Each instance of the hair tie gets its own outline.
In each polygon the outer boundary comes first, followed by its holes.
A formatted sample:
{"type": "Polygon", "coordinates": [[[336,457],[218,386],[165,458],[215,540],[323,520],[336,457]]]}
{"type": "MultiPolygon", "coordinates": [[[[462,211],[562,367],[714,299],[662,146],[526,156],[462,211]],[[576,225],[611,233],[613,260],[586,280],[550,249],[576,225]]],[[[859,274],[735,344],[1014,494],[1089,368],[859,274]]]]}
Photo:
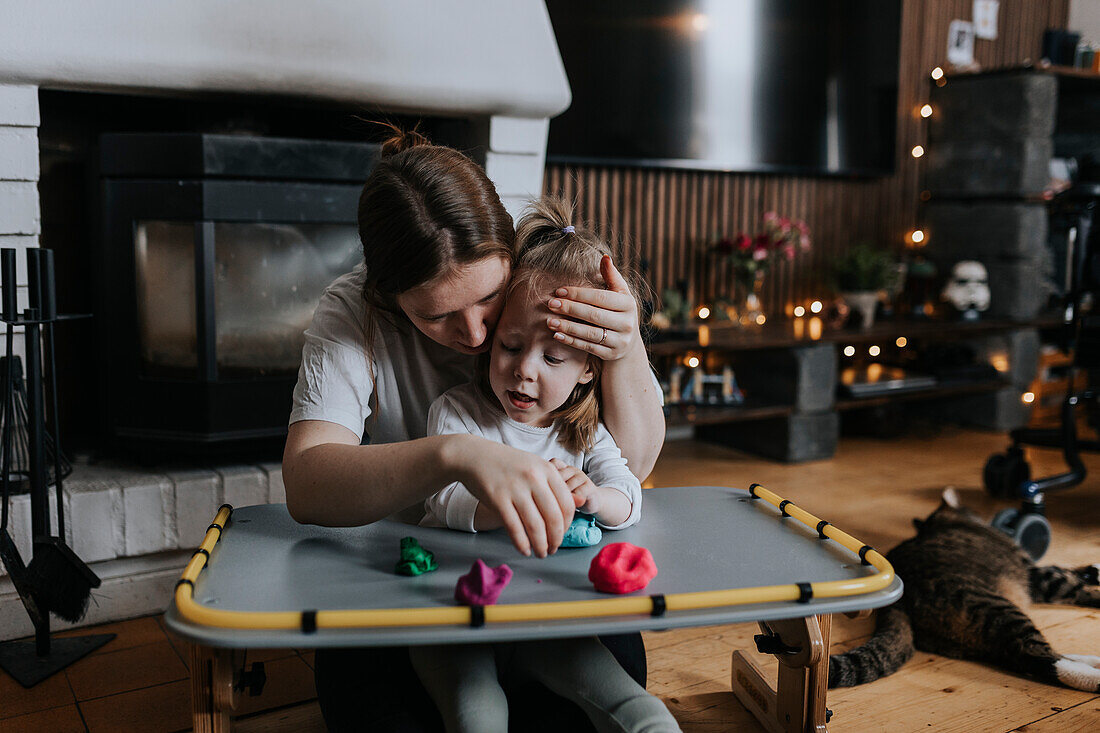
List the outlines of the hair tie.
{"type": "Polygon", "coordinates": [[[573,225],[569,225],[561,229],[562,234],[571,234],[575,233],[575,228],[573,225]]]}

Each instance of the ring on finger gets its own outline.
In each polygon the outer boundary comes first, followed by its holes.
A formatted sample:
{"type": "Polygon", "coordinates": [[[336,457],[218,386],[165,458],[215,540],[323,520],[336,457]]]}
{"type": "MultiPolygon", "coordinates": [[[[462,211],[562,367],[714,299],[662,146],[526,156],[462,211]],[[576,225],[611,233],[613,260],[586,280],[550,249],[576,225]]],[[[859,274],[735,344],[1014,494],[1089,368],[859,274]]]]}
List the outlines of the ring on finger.
{"type": "Polygon", "coordinates": [[[607,335],[607,330],[606,328],[602,328],[602,334],[600,339],[597,343],[597,345],[603,345],[607,335]]]}

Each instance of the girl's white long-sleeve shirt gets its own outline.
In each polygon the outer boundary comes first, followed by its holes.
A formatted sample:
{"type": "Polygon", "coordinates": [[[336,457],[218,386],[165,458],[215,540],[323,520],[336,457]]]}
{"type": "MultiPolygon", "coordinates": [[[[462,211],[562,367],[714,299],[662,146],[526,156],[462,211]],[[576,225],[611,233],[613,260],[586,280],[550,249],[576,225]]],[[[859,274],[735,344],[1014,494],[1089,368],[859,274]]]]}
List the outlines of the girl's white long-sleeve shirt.
{"type": "MultiPolygon", "coordinates": [[[[548,459],[556,458],[585,472],[596,486],[613,488],[623,493],[631,502],[631,512],[623,523],[613,526],[596,523],[606,529],[620,529],[633,525],[640,519],[641,499],[640,482],[629,469],[615,441],[604,425],[600,422],[593,446],[586,452],[572,452],[559,442],[559,431],[556,426],[541,428],[516,422],[505,415],[502,409],[488,401],[472,383],[452,388],[436,399],[428,411],[427,435],[454,434],[474,434],[548,459]]],[[[425,518],[419,523],[424,526],[447,527],[474,533],[474,515],[479,502],[460,482],[455,482],[429,497],[424,504],[425,518]]]]}

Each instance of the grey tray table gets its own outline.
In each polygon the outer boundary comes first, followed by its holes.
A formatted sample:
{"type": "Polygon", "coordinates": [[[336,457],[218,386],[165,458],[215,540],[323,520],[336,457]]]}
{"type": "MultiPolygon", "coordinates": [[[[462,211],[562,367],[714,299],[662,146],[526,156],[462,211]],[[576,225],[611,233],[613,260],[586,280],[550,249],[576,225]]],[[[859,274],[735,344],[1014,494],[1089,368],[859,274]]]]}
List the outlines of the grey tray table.
{"type": "MultiPolygon", "coordinates": [[[[646,489],[641,521],[631,529],[604,533],[600,547],[561,550],[544,560],[518,555],[503,530],[475,535],[443,529],[423,528],[386,520],[365,527],[333,528],[297,525],[282,504],[235,508],[194,585],[193,599],[205,607],[243,611],[277,611],[452,607],[455,582],[479,557],[491,566],[506,562],[515,573],[498,603],[542,603],[610,598],[594,590],[586,575],[590,562],[604,544],[627,541],[651,550],[659,573],[639,595],[671,594],[859,578],[877,572],[834,541],[822,540],[814,529],[781,514],[769,502],[751,499],[744,490],[715,487],[646,489]],[[415,578],[395,575],[400,538],[414,535],[439,561],[439,570],[415,578]]],[[[902,584],[896,577],[884,590],[837,598],[814,598],[806,602],[775,602],[681,611],[578,619],[439,626],[336,629],[232,629],[198,625],[182,617],[174,601],[165,615],[168,629],[192,643],[192,668],[196,731],[225,729],[232,701],[233,649],[290,647],[301,648],[431,644],[580,636],[752,621],[767,622],[768,630],[787,647],[804,650],[781,655],[780,692],[772,691],[745,657],[735,658],[733,688],[750,707],[772,730],[805,730],[824,725],[824,675],[827,671],[830,614],[866,611],[892,603],[901,596],[902,584]],[[784,666],[804,672],[798,726],[768,724],[783,720],[784,666]],[[819,705],[807,692],[821,686],[819,705]]]]}

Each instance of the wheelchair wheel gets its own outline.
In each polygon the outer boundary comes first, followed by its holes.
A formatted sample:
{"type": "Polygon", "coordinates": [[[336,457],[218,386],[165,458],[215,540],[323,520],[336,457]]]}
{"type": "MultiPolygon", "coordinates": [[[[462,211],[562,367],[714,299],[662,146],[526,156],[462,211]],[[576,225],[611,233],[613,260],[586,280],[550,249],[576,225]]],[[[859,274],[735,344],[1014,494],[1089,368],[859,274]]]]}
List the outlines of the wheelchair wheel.
{"type": "Polygon", "coordinates": [[[1051,527],[1049,521],[1043,516],[1039,514],[1024,514],[1016,522],[1014,532],[1014,539],[1033,561],[1038,561],[1046,552],[1051,542],[1051,527]]]}
{"type": "Polygon", "coordinates": [[[1014,537],[1014,529],[1016,521],[1020,513],[1018,509],[1010,508],[1000,510],[996,513],[991,522],[992,527],[1014,537]]]}
{"type": "Polygon", "coordinates": [[[1019,497],[1019,489],[1021,485],[1030,480],[1030,468],[1020,448],[1012,448],[1003,454],[994,454],[988,460],[983,471],[983,479],[986,490],[992,497],[1008,499],[1019,497]]]}
{"type": "Polygon", "coordinates": [[[995,515],[991,523],[994,528],[1010,536],[1028,555],[1034,561],[1038,561],[1045,553],[1049,547],[1051,539],[1051,528],[1049,522],[1043,515],[1034,513],[1022,514],[1019,509],[1009,508],[1000,511],[995,515]]]}

